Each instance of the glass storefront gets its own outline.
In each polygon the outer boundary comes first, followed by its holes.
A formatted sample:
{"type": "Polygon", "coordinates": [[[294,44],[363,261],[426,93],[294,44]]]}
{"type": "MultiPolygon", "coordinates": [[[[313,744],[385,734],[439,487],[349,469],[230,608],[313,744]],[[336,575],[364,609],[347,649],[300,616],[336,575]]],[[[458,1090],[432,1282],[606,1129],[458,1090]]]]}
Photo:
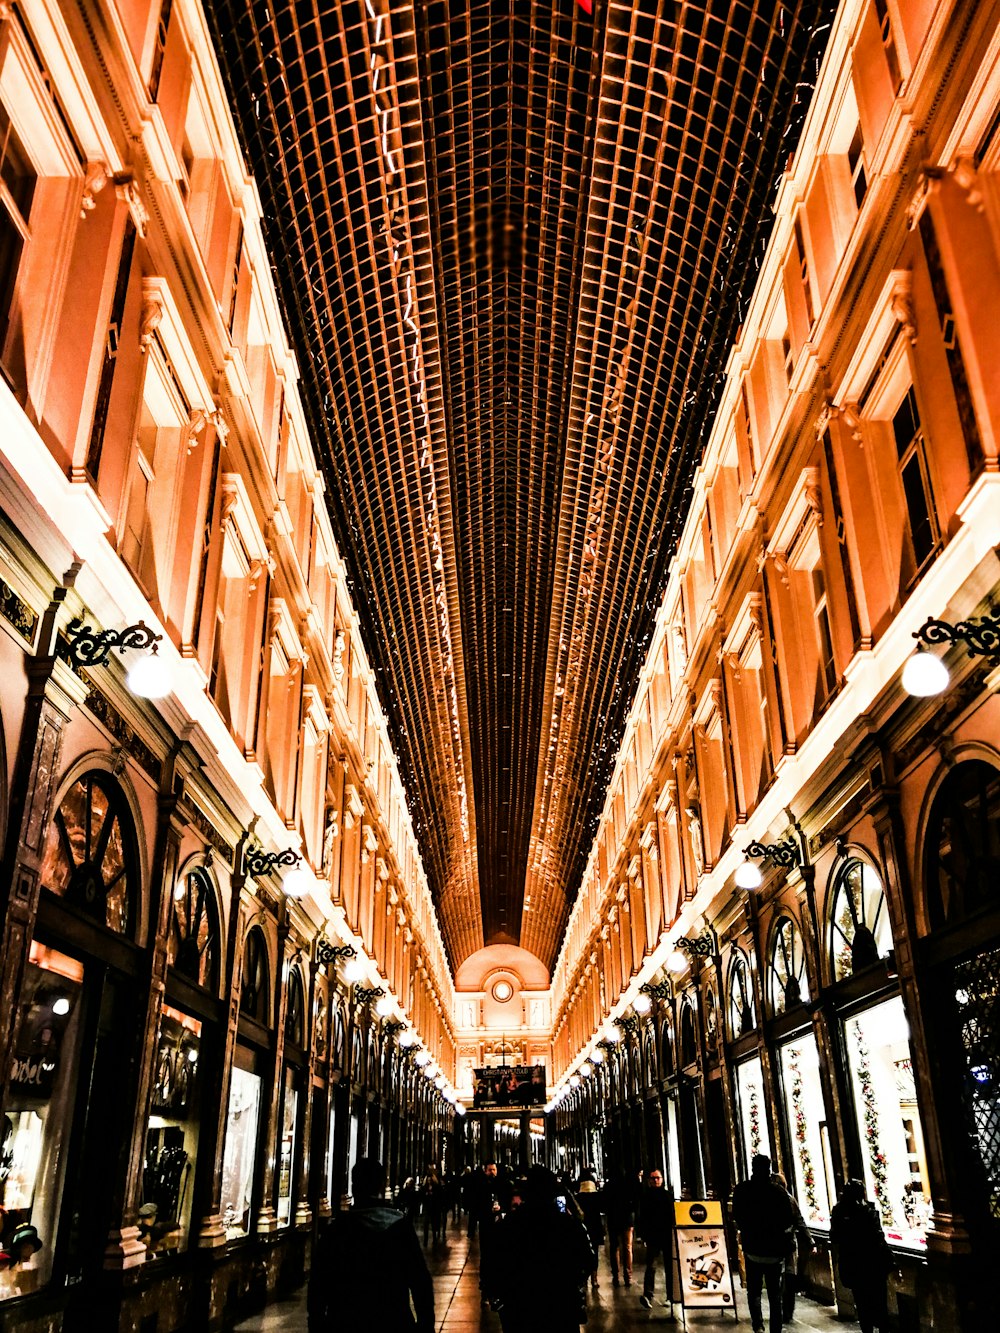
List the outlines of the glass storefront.
{"type": "Polygon", "coordinates": [[[0,1300],[34,1291],[49,1279],[61,1200],[78,1070],[84,966],[42,945],[32,943],[22,994],[19,1036],[12,1066],[9,1096],[3,1120],[3,1138],[0,1152],[0,1221],[2,1225],[2,1249],[11,1257],[8,1266],[0,1272],[0,1300]]]}
{"type": "Polygon", "coordinates": [[[845,1022],[845,1038],[859,1129],[866,1188],[881,1214],[884,1231],[892,1244],[923,1249],[930,1202],[926,1163],[909,1042],[909,1030],[901,997],[896,997],[868,1009],[845,1022]]]}
{"type": "Polygon", "coordinates": [[[753,1056],[736,1066],[736,1089],[745,1175],[749,1176],[750,1164],[753,1157],[759,1153],[770,1154],[770,1150],[762,1065],[759,1056],[753,1056]]]}
{"type": "Polygon", "coordinates": [[[286,1067],[283,1105],[282,1128],[279,1159],[279,1180],[277,1214],[279,1225],[287,1225],[291,1222],[293,1178],[298,1096],[295,1086],[295,1071],[286,1067]]]}
{"type": "Polygon", "coordinates": [[[139,1224],[149,1258],[187,1248],[193,1202],[193,1175],[197,1149],[199,1118],[198,1080],[202,1025],[198,1020],[165,1004],[162,1011],[150,1115],[147,1127],[139,1224]]]}
{"type": "MultiPolygon", "coordinates": [[[[250,1232],[253,1187],[262,1091],[262,1081],[259,1075],[249,1069],[234,1064],[228,1106],[222,1180],[221,1208],[228,1239],[244,1237],[250,1232]]],[[[248,1053],[237,1047],[237,1060],[245,1064],[252,1060],[248,1053]]]]}
{"type": "Polygon", "coordinates": [[[778,1050],[791,1150],[794,1191],[806,1224],[811,1227],[829,1228],[833,1187],[826,1116],[815,1037],[809,1032],[781,1046],[778,1050]]]}

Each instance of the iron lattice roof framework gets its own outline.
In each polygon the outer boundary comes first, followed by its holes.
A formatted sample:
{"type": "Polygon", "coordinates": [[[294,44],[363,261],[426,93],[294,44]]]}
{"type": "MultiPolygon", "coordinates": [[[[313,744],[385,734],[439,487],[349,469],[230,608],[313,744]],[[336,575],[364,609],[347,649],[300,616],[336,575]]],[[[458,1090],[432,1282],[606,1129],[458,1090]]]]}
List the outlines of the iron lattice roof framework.
{"type": "Polygon", "coordinates": [[[598,0],[592,20],[571,0],[214,0],[208,8],[237,123],[263,201],[265,233],[302,373],[303,392],[325,468],[333,515],[396,746],[452,966],[486,942],[517,941],[551,966],[591,846],[725,366],[769,234],[774,187],[796,139],[828,30],[830,2],[774,4],[764,0],[598,0]]]}

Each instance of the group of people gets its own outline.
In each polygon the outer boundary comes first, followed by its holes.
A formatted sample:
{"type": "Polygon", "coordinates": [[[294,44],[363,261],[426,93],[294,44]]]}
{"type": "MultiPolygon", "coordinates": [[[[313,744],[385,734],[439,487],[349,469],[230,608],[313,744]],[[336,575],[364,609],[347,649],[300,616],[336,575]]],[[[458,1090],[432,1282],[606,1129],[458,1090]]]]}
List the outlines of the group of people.
{"type": "MultiPolygon", "coordinates": [[[[645,1269],[640,1305],[652,1308],[659,1265],[663,1268],[668,1303],[672,1300],[674,1200],[660,1169],[612,1175],[601,1188],[593,1172],[585,1168],[575,1186],[543,1166],[532,1166],[523,1177],[512,1178],[490,1162],[448,1184],[436,1167],[427,1171],[430,1193],[417,1189],[416,1200],[441,1198],[442,1207],[425,1210],[425,1244],[429,1228],[437,1239],[450,1206],[467,1210],[469,1238],[478,1236],[482,1301],[498,1313],[504,1333],[574,1333],[587,1318],[587,1283],[598,1289],[598,1251],[608,1244],[613,1286],[632,1286],[634,1235],[644,1244],[645,1269]]],[[[433,1285],[409,1210],[410,1192],[401,1210],[385,1202],[385,1173],[379,1161],[361,1158],[352,1171],[354,1207],[332,1219],[319,1238],[313,1260],[308,1302],[310,1333],[367,1324],[389,1333],[405,1330],[432,1333],[434,1323],[433,1285]]],[[[796,1250],[812,1252],[812,1239],[794,1199],[764,1155],[753,1158],[751,1176],[733,1191],[732,1214],[742,1247],[748,1303],[754,1333],[765,1333],[762,1300],[766,1290],[769,1308],[769,1333],[779,1333],[794,1311],[796,1250]]],[[[832,1213],[831,1235],[843,1284],[851,1288],[862,1333],[886,1328],[886,1279],[893,1262],[874,1205],[867,1201],[860,1182],[849,1181],[832,1213]]]]}
{"type": "MultiPolygon", "coordinates": [[[[747,1297],[753,1333],[765,1333],[761,1296],[767,1290],[769,1333],[779,1333],[794,1313],[798,1260],[802,1252],[814,1252],[812,1239],[799,1208],[781,1176],[772,1172],[770,1158],[759,1154],[752,1159],[750,1177],[735,1187],[732,1202],[732,1217],[739,1234],[745,1269],[747,1297]]],[[[868,1201],[861,1181],[848,1180],[832,1212],[830,1239],[836,1255],[841,1282],[851,1290],[861,1333],[870,1333],[887,1328],[887,1279],[894,1263],[875,1205],[868,1201]]]]}

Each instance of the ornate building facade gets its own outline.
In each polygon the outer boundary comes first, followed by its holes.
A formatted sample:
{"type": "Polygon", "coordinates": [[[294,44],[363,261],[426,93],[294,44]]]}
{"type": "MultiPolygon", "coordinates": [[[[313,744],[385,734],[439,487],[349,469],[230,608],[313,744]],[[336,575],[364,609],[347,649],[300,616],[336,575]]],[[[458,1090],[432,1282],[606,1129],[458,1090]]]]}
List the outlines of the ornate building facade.
{"type": "Polygon", "coordinates": [[[215,1327],[303,1276],[314,1219],[341,1205],[350,1161],[366,1150],[386,1156],[394,1180],[442,1152],[454,1118],[454,994],[397,767],[330,524],[264,248],[253,183],[246,177],[201,7],[186,0],[68,6],[31,1],[0,6],[0,340],[0,674],[0,827],[3,836],[2,1057],[4,1242],[26,1236],[0,1280],[0,1329],[215,1327]],[[140,678],[152,662],[170,675],[165,698],[140,678]]]}
{"type": "Polygon", "coordinates": [[[998,15],[995,6],[871,3],[841,5],[801,142],[780,185],[774,234],[736,346],[594,849],[553,978],[555,1108],[560,1161],[594,1164],[664,1162],[675,1188],[726,1197],[757,1151],[770,1153],[793,1188],[819,1249],[809,1268],[812,1293],[851,1311],[828,1252],[830,1209],[848,1176],[863,1179],[902,1267],[892,1300],[899,1328],[977,1328],[989,1319],[976,1267],[996,1247],[1000,1220],[1000,716],[995,605],[1000,588],[1000,404],[991,310],[1000,279],[998,15]],[[978,654],[948,649],[949,687],[934,698],[910,695],[901,676],[927,618],[984,626],[978,654]]]}
{"type": "Polygon", "coordinates": [[[241,153],[205,15],[197,0],[0,3],[0,1092],[4,1115],[0,1191],[5,1242],[22,1235],[21,1257],[0,1275],[0,1330],[129,1329],[217,1328],[303,1278],[316,1222],[346,1198],[349,1166],[364,1151],[385,1157],[393,1186],[430,1160],[458,1161],[463,1147],[566,1167],[663,1164],[674,1189],[726,1198],[756,1151],[770,1152],[795,1192],[818,1247],[808,1266],[811,1294],[850,1313],[828,1246],[830,1210],[847,1177],[864,1179],[901,1266],[891,1301],[899,1329],[980,1329],[990,1322],[979,1272],[1000,1227],[1000,654],[988,628],[1000,588],[1000,388],[995,310],[1000,296],[1000,9],[970,0],[845,0],[838,11],[803,132],[774,202],[776,222],[728,369],[605,807],[554,970],[507,942],[470,953],[453,977],[337,541],[262,235],[260,200],[241,153]],[[510,1061],[549,1070],[547,1113],[462,1119],[476,1069],[510,1061]],[[946,646],[948,689],[918,698],[902,682],[926,621],[972,624],[974,653],[946,646]]]}

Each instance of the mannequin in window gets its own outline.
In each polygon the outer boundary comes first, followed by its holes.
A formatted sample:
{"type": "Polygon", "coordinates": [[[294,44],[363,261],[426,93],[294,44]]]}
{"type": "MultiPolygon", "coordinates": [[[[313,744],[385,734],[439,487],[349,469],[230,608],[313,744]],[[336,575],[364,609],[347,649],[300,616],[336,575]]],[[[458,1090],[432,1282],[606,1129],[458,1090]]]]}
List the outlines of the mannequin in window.
{"type": "Polygon", "coordinates": [[[785,983],[784,988],[785,1009],[787,1010],[799,1005],[802,1001],[801,990],[799,979],[795,976],[789,976],[785,983]]]}

